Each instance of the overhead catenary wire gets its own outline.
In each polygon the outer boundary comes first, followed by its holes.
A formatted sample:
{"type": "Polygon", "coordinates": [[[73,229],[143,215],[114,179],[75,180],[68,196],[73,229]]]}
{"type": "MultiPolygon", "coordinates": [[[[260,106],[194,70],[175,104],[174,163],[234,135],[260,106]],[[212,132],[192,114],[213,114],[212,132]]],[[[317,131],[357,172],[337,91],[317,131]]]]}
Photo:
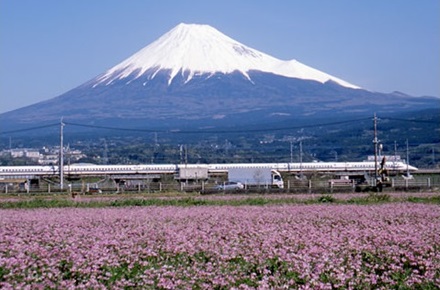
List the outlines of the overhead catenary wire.
{"type": "MultiPolygon", "coordinates": [[[[227,129],[207,130],[203,129],[195,130],[180,130],[158,129],[144,129],[140,128],[118,127],[84,124],[64,121],[65,125],[80,127],[108,130],[131,132],[157,133],[176,134],[223,134],[246,133],[271,132],[278,131],[283,131],[306,128],[314,128],[347,124],[370,120],[370,116],[365,118],[353,119],[341,121],[312,124],[306,124],[294,126],[271,127],[254,129],[246,128],[246,127],[235,129],[227,129]]],[[[12,134],[29,131],[33,131],[51,127],[59,126],[59,123],[50,124],[32,127],[14,130],[0,132],[0,135],[12,134]]],[[[436,122],[427,120],[405,119],[386,117],[380,119],[383,120],[397,121],[402,122],[436,124],[436,122]]]]}
{"type": "MultiPolygon", "coordinates": [[[[131,132],[163,133],[174,134],[228,134],[235,133],[258,132],[265,132],[278,131],[298,129],[305,128],[309,128],[329,126],[337,125],[356,122],[362,121],[369,120],[369,118],[361,118],[363,119],[358,119],[334,122],[314,124],[293,126],[277,127],[273,127],[254,129],[243,128],[239,129],[206,130],[201,129],[199,130],[176,130],[154,129],[129,128],[127,127],[116,127],[95,125],[70,122],[64,121],[64,124],[72,126],[81,127],[100,129],[131,132]]],[[[59,123],[49,125],[17,130],[13,130],[4,132],[0,132],[0,134],[8,134],[39,129],[52,126],[59,126],[59,123]]]]}
{"type": "Polygon", "coordinates": [[[22,132],[31,131],[47,128],[51,127],[55,127],[59,126],[59,123],[52,123],[54,124],[50,124],[38,126],[26,128],[14,130],[0,132],[1,135],[8,134],[10,134],[22,132]]]}
{"type": "Polygon", "coordinates": [[[417,123],[435,124],[437,124],[439,123],[435,121],[425,120],[408,119],[404,119],[388,117],[386,118],[381,118],[385,120],[396,121],[406,122],[417,123]]]}

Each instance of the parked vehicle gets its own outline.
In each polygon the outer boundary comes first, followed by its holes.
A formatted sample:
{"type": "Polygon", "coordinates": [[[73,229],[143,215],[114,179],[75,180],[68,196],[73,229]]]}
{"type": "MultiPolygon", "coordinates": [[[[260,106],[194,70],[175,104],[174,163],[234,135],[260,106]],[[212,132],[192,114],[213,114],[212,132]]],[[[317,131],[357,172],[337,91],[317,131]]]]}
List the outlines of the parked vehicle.
{"type": "Polygon", "coordinates": [[[96,187],[90,187],[87,192],[87,193],[92,194],[97,193],[101,194],[102,192],[102,190],[100,188],[96,187]]]}
{"type": "Polygon", "coordinates": [[[244,189],[244,185],[242,183],[238,182],[226,182],[223,184],[221,184],[214,187],[214,189],[219,190],[225,191],[230,190],[237,190],[244,189]]]}

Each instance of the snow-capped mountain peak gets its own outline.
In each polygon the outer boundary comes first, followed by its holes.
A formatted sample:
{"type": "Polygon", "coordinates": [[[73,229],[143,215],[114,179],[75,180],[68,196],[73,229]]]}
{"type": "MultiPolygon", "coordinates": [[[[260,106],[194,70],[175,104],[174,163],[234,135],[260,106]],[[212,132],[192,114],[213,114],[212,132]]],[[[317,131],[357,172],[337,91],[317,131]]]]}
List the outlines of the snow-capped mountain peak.
{"type": "Polygon", "coordinates": [[[137,78],[148,72],[150,78],[154,78],[157,72],[164,70],[169,71],[169,78],[168,83],[170,84],[178,73],[184,74],[188,82],[193,76],[198,74],[231,73],[237,70],[250,80],[248,72],[252,70],[266,72],[288,77],[319,81],[323,83],[330,80],[346,87],[354,88],[358,87],[340,79],[305,65],[295,60],[283,61],[249,47],[225,35],[209,25],[191,24],[181,23],[152,43],[117,65],[105,72],[98,80],[98,84],[108,84],[116,80],[132,76],[137,78]]]}

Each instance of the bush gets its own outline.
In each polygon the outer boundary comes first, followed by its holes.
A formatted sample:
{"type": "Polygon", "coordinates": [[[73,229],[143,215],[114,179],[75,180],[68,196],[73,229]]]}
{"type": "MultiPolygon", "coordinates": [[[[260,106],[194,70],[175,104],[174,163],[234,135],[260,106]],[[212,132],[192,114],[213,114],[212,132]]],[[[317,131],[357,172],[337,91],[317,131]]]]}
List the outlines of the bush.
{"type": "Polygon", "coordinates": [[[323,203],[332,203],[336,201],[334,197],[330,195],[324,195],[318,198],[318,202],[323,203]]]}

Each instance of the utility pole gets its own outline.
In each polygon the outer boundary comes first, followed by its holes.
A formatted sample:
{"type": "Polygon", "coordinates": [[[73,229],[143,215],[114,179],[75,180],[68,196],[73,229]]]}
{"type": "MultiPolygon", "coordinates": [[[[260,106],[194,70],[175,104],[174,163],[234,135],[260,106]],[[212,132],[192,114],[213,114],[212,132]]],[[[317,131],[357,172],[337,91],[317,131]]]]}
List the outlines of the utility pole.
{"type": "Polygon", "coordinates": [[[407,171],[407,177],[410,177],[409,168],[409,142],[407,138],[406,140],[406,155],[407,171]]]}
{"type": "Polygon", "coordinates": [[[300,141],[299,145],[300,149],[299,160],[300,158],[299,162],[300,160],[300,175],[302,179],[302,154],[303,156],[302,147],[302,141],[300,141]]]}
{"type": "Polygon", "coordinates": [[[374,179],[374,186],[378,185],[377,184],[377,177],[378,171],[377,166],[378,148],[378,144],[379,142],[377,136],[377,119],[376,114],[375,112],[373,122],[374,120],[374,137],[373,141],[374,145],[374,160],[375,166],[374,179]]]}
{"type": "MultiPolygon", "coordinates": [[[[71,159],[70,143],[68,143],[68,145],[66,147],[66,152],[68,164],[67,163],[68,169],[68,170],[70,169],[71,159]]],[[[64,157],[63,159],[65,159],[64,157]]]]}
{"type": "Polygon", "coordinates": [[[393,165],[393,169],[396,169],[397,157],[397,141],[394,141],[394,158],[393,165]]]}
{"type": "Polygon", "coordinates": [[[107,143],[105,138],[104,140],[104,145],[103,160],[103,164],[108,164],[108,148],[107,143]]]}
{"type": "Polygon", "coordinates": [[[64,162],[63,137],[63,129],[65,125],[63,122],[63,118],[61,118],[60,127],[60,140],[59,159],[59,164],[60,182],[60,188],[62,192],[64,185],[63,179],[64,181],[64,162]]]}
{"type": "Polygon", "coordinates": [[[293,142],[291,138],[290,141],[290,163],[293,163],[293,142]]]}
{"type": "Polygon", "coordinates": [[[179,146],[180,160],[180,164],[183,164],[184,163],[183,154],[183,145],[181,145],[179,146]]]}

